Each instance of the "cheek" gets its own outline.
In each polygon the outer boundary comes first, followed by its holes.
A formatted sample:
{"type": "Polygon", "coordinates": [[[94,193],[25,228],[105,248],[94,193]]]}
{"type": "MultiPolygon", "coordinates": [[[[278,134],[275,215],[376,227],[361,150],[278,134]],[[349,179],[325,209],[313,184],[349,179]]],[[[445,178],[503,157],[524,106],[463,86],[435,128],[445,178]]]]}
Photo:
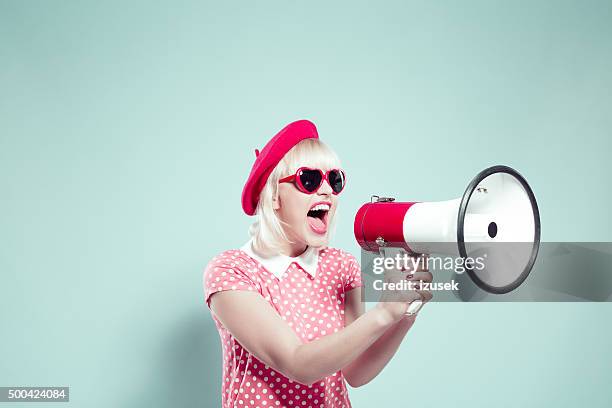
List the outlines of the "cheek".
{"type": "Polygon", "coordinates": [[[306,216],[308,201],[303,197],[300,196],[303,194],[296,191],[289,191],[285,190],[280,192],[280,205],[279,214],[284,221],[289,223],[297,221],[302,221],[306,216]]]}
{"type": "Polygon", "coordinates": [[[288,209],[287,214],[287,218],[290,223],[294,226],[299,226],[299,225],[303,220],[304,219],[303,215],[301,211],[298,211],[295,207],[293,208],[288,209]]]}
{"type": "Polygon", "coordinates": [[[296,199],[295,200],[295,196],[293,200],[288,201],[286,208],[286,214],[289,219],[295,221],[301,221],[305,218],[306,214],[306,203],[304,203],[304,200],[296,199]]]}
{"type": "Polygon", "coordinates": [[[336,214],[339,202],[338,203],[338,199],[335,195],[332,199],[332,206],[333,204],[332,214],[331,214],[332,216],[336,214]]]}

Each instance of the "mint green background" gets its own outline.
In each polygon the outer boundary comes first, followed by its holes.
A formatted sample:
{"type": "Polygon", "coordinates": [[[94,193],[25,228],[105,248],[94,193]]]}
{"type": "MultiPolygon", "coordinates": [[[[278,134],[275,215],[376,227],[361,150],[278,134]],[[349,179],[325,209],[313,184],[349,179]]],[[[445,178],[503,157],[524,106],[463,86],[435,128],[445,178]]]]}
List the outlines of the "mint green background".
{"type": "MultiPolygon", "coordinates": [[[[612,241],[610,164],[612,119],[612,4],[608,1],[532,1],[348,2],[161,2],[0,1],[0,386],[48,385],[71,386],[71,407],[211,407],[219,404],[221,359],[218,335],[202,299],[202,269],[214,254],[244,243],[250,219],[241,212],[239,196],[258,147],[290,120],[309,118],[318,125],[321,137],[340,154],[349,176],[334,245],[359,255],[352,233],[352,216],[371,194],[390,194],[404,200],[442,200],[457,197],[480,169],[499,163],[515,167],[529,180],[540,204],[544,241],[612,241]]],[[[354,406],[467,407],[539,407],[612,406],[611,304],[584,303],[504,304],[429,304],[389,365],[371,384],[349,392],[354,406]]]]}

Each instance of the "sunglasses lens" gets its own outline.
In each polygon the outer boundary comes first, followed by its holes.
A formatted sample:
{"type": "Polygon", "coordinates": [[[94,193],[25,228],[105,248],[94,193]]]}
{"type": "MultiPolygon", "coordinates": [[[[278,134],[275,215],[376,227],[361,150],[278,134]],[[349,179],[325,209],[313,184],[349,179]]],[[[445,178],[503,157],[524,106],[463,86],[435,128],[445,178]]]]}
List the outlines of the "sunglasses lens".
{"type": "Polygon", "coordinates": [[[345,179],[344,175],[341,171],[337,170],[331,170],[328,177],[330,185],[332,189],[336,194],[340,193],[343,189],[345,184],[345,179]]]}
{"type": "Polygon", "coordinates": [[[302,170],[299,175],[300,181],[303,187],[307,192],[311,193],[317,190],[321,183],[322,179],[322,175],[320,171],[316,170],[302,170]]]}

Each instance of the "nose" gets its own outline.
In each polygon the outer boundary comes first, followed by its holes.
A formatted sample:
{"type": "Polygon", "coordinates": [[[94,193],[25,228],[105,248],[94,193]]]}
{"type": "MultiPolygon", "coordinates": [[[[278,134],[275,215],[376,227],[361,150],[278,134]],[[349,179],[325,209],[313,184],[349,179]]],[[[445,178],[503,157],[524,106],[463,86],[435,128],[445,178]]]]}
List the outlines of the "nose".
{"type": "Polygon", "coordinates": [[[327,180],[323,180],[323,181],[317,192],[318,195],[322,195],[329,196],[333,193],[333,191],[328,181],[327,180]]]}

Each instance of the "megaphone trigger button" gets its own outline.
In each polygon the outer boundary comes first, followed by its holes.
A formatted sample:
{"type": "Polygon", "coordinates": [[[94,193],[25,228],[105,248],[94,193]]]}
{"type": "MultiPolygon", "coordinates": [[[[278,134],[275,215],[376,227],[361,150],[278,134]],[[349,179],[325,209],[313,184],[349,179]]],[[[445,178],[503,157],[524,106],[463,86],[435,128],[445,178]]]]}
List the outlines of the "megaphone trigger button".
{"type": "Polygon", "coordinates": [[[372,195],[371,197],[371,201],[372,203],[387,202],[391,202],[395,201],[395,198],[393,197],[383,197],[376,195],[372,195]]]}

